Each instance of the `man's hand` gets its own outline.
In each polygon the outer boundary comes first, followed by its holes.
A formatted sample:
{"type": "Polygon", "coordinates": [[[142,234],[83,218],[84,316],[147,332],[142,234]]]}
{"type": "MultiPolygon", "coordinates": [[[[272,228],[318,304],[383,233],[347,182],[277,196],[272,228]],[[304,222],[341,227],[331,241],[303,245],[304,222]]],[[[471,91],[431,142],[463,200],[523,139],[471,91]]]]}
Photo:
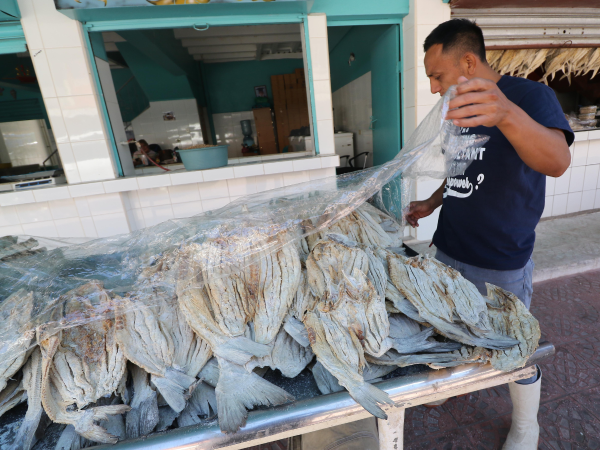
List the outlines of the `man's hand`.
{"type": "Polygon", "coordinates": [[[422,201],[414,201],[410,203],[409,207],[409,211],[406,217],[407,222],[414,228],[419,226],[418,221],[420,219],[428,216],[433,213],[436,207],[433,204],[430,199],[422,201]]]}
{"type": "Polygon", "coordinates": [[[474,78],[468,81],[466,77],[459,77],[457,88],[457,95],[449,104],[450,110],[445,118],[452,120],[455,125],[463,127],[474,127],[482,125],[488,127],[499,126],[509,114],[515,105],[505,97],[495,82],[481,78],[474,78]]]}
{"type": "Polygon", "coordinates": [[[468,80],[464,77],[458,77],[457,95],[449,104],[450,110],[445,118],[452,120],[455,125],[468,128],[478,126],[497,127],[513,146],[525,164],[534,170],[549,176],[558,177],[563,174],[570,164],[571,157],[564,132],[559,129],[545,127],[534,120],[522,109],[513,103],[501,92],[496,83],[491,80],[476,78],[468,80]]]}

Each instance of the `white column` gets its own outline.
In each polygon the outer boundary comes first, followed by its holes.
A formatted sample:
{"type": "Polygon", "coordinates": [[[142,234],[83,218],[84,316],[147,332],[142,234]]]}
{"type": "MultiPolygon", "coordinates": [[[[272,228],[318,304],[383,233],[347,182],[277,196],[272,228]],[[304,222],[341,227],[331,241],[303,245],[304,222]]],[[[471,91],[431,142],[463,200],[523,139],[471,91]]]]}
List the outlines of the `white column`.
{"type": "MultiPolygon", "coordinates": [[[[439,94],[431,94],[430,84],[425,72],[423,43],[431,31],[438,25],[450,19],[450,5],[442,2],[442,0],[410,0],[409,14],[403,19],[404,91],[404,143],[409,138],[418,125],[431,110],[439,99],[439,94]]],[[[419,228],[411,230],[411,235],[420,240],[427,240],[431,239],[436,228],[440,208],[430,216],[419,220],[419,228]]],[[[441,184],[443,180],[418,180],[413,193],[414,200],[425,200],[441,184]]]]}
{"type": "Polygon", "coordinates": [[[310,59],[312,70],[315,108],[319,149],[320,154],[335,154],[332,96],[331,91],[330,71],[327,26],[327,19],[325,14],[308,14],[308,27],[310,50],[310,59]]]}
{"type": "Polygon", "coordinates": [[[91,73],[91,69],[81,24],[56,11],[53,0],[18,0],[21,13],[23,28],[53,132],[68,182],[72,184],[101,180],[113,179],[117,177],[116,165],[109,142],[109,138],[99,102],[99,95],[91,73]]]}

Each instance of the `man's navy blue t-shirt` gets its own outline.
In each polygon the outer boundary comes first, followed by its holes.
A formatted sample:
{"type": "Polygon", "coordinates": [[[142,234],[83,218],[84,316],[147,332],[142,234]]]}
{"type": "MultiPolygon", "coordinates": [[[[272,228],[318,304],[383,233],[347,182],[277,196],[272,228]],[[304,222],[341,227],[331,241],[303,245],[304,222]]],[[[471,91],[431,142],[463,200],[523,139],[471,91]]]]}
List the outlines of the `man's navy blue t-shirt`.
{"type": "MultiPolygon", "coordinates": [[[[497,127],[481,126],[462,130],[462,134],[483,134],[491,137],[463,175],[447,179],[442,206],[433,242],[440,250],[458,261],[486,269],[503,270],[512,270],[524,267],[532,254],[535,240],[535,230],[544,209],[546,176],[528,167],[521,159],[514,148],[497,127]]],[[[553,91],[544,84],[521,78],[504,76],[496,83],[506,97],[522,109],[537,122],[546,127],[564,130],[568,146],[572,144],[574,136],[553,91]]]]}

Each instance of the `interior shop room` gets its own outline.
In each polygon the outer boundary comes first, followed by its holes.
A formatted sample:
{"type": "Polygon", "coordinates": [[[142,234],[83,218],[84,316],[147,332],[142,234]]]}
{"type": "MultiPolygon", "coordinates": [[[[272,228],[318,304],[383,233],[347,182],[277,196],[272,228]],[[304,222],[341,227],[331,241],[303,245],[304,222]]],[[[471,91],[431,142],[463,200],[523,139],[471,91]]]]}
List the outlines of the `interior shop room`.
{"type": "Polygon", "coordinates": [[[155,163],[164,167],[181,164],[180,151],[212,145],[221,147],[230,164],[243,163],[246,157],[304,152],[314,154],[309,96],[300,23],[274,25],[201,27],[180,29],[134,30],[90,33],[95,56],[108,62],[109,71],[98,65],[101,84],[113,83],[120,114],[111,114],[111,101],[106,99],[114,133],[126,139],[136,171],[160,170],[155,163]]]}
{"type": "Polygon", "coordinates": [[[398,69],[400,58],[398,27],[394,25],[346,25],[336,26],[335,22],[328,27],[328,36],[332,98],[336,153],[340,155],[340,167],[338,173],[361,169],[384,163],[395,157],[401,141],[401,75],[398,69]]]}
{"type": "Polygon", "coordinates": [[[0,192],[19,190],[66,183],[55,141],[30,56],[27,51],[0,54],[0,192]]]}

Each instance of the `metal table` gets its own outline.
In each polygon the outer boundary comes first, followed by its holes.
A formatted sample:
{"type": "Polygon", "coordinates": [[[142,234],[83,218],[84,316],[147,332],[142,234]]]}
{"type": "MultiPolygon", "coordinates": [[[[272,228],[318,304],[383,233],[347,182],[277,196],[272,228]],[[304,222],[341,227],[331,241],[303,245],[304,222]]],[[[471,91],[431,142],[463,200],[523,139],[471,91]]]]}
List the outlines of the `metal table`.
{"type": "MultiPolygon", "coordinates": [[[[367,418],[369,414],[344,391],[301,400],[288,405],[250,412],[246,426],[236,433],[228,435],[222,434],[216,421],[208,425],[199,425],[170,431],[116,444],[92,447],[96,450],[178,450],[241,449],[367,418]]],[[[380,450],[401,450],[403,446],[404,409],[440,399],[468,393],[518,380],[532,377],[535,373],[534,364],[554,354],[554,346],[549,343],[542,343],[524,368],[508,373],[495,370],[489,364],[483,365],[473,364],[404,376],[380,382],[375,385],[389,394],[396,406],[383,406],[389,417],[387,421],[378,420],[380,450]]]]}

